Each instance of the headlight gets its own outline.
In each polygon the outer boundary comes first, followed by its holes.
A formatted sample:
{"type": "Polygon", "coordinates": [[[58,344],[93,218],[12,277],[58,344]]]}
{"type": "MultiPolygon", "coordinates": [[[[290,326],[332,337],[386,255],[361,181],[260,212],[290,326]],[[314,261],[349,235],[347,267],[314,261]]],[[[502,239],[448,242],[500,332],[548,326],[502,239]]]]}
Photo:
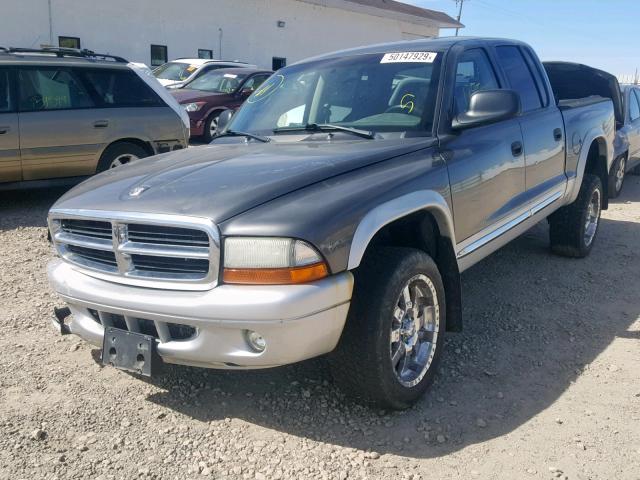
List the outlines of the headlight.
{"type": "Polygon", "coordinates": [[[308,283],[326,277],[329,273],[328,268],[322,257],[314,248],[304,241],[287,238],[235,237],[225,239],[224,248],[224,261],[223,282],[234,284],[244,284],[267,285],[308,283]]]}
{"type": "Polygon", "coordinates": [[[206,102],[193,102],[195,103],[191,103],[183,105],[183,108],[188,112],[194,112],[199,111],[205,104],[206,106],[206,102]]]}

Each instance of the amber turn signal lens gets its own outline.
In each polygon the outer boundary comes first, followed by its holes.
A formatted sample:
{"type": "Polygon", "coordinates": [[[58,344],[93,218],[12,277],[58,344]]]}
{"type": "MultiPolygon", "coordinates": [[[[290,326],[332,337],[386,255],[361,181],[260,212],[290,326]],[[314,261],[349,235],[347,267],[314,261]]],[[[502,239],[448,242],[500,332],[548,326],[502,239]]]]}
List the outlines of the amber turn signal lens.
{"type": "Polygon", "coordinates": [[[223,272],[223,282],[229,284],[264,285],[275,285],[302,284],[312,282],[324,278],[328,275],[328,267],[323,263],[317,263],[306,266],[286,268],[260,269],[235,269],[225,268],[223,272]]]}

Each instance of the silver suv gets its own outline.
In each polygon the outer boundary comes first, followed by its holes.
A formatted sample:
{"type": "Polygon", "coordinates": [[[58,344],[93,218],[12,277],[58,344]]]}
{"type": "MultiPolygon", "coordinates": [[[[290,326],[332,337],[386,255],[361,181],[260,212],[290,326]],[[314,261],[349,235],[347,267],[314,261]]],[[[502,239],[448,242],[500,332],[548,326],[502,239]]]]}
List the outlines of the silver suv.
{"type": "Polygon", "coordinates": [[[73,183],[87,176],[154,154],[185,148],[189,137],[188,120],[177,103],[157,82],[151,74],[119,57],[96,55],[91,52],[60,49],[33,50],[0,48],[0,189],[22,188],[28,186],[73,183]]]}

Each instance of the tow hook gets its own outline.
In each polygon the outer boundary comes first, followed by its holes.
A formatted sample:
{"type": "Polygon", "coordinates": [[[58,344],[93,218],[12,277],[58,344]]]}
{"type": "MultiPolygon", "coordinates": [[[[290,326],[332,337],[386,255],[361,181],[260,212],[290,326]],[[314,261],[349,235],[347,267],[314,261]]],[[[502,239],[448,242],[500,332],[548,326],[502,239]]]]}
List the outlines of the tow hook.
{"type": "Polygon", "coordinates": [[[71,311],[68,307],[64,307],[60,308],[54,307],[54,318],[52,319],[52,323],[55,329],[62,335],[66,335],[71,333],[69,326],[65,324],[65,319],[71,315],[71,311]]]}

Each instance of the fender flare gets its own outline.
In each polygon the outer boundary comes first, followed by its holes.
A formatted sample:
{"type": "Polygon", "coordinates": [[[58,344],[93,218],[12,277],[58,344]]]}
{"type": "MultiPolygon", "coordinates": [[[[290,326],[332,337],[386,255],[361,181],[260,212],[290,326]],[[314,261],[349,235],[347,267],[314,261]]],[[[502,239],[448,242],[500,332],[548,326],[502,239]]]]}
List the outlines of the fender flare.
{"type": "MultiPolygon", "coordinates": [[[[575,176],[569,180],[568,193],[566,203],[569,204],[575,201],[579,193],[585,173],[589,153],[594,142],[598,144],[601,142],[605,149],[606,160],[607,164],[607,175],[613,162],[613,151],[610,147],[607,141],[607,135],[603,129],[599,128],[587,132],[584,140],[580,146],[580,150],[578,162],[576,168],[575,176]]],[[[575,141],[572,147],[575,149],[576,147],[575,141]]]]}
{"type": "Polygon", "coordinates": [[[452,212],[444,197],[438,192],[431,190],[420,190],[399,197],[381,204],[372,209],[362,218],[354,234],[349,253],[348,270],[352,270],[358,267],[370,242],[380,229],[398,219],[419,211],[428,211],[433,214],[438,225],[441,235],[450,238],[453,246],[455,243],[455,237],[452,212]]]}

